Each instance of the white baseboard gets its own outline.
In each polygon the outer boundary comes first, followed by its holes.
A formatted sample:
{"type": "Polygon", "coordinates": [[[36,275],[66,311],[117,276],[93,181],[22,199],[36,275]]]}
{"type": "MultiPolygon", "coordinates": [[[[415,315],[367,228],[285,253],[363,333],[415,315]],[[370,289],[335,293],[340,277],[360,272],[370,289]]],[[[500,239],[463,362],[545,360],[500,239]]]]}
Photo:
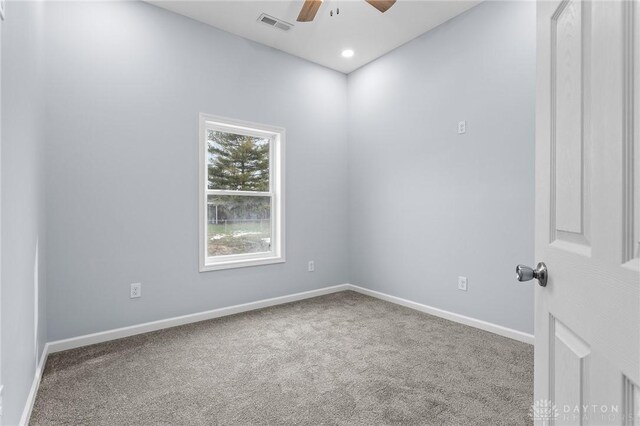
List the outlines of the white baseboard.
{"type": "Polygon", "coordinates": [[[351,284],[341,284],[324,288],[227,307],[130,326],[47,343],[45,349],[47,354],[71,349],[163,329],[235,314],[296,301],[347,290],[351,290],[383,300],[394,303],[436,316],[467,325],[530,344],[534,344],[534,336],[529,334],[491,323],[429,306],[351,284]]]}
{"type": "Polygon", "coordinates": [[[49,344],[47,343],[44,347],[38,364],[35,372],[34,377],[30,391],[27,398],[19,424],[21,426],[27,426],[29,422],[31,414],[35,401],[37,393],[39,387],[46,363],[47,358],[49,353],[49,344]]]}
{"type": "Polygon", "coordinates": [[[528,334],[484,321],[461,315],[351,284],[342,284],[314,290],[237,305],[161,320],[76,337],[47,343],[43,350],[25,406],[19,426],[27,425],[29,421],[48,355],[57,352],[131,336],[144,333],[202,321],[278,305],[343,291],[350,290],[456,322],[470,326],[530,344],[534,344],[534,335],[528,334]]]}
{"type": "Polygon", "coordinates": [[[161,320],[125,327],[47,343],[49,353],[53,353],[112,340],[163,329],[240,313],[301,300],[342,291],[349,289],[348,283],[314,290],[237,305],[161,320]]]}
{"type": "Polygon", "coordinates": [[[23,412],[19,425],[24,426],[28,425],[48,355],[53,353],[139,334],[177,326],[235,314],[315,297],[347,290],[349,289],[349,284],[342,284],[314,290],[237,305],[161,320],[130,326],[52,342],[46,343],[39,363],[35,372],[34,379],[23,412]]]}
{"type": "Polygon", "coordinates": [[[423,312],[449,320],[476,328],[526,343],[533,345],[535,340],[533,335],[491,323],[422,304],[358,286],[350,284],[347,284],[348,289],[373,297],[400,305],[423,312]]]}

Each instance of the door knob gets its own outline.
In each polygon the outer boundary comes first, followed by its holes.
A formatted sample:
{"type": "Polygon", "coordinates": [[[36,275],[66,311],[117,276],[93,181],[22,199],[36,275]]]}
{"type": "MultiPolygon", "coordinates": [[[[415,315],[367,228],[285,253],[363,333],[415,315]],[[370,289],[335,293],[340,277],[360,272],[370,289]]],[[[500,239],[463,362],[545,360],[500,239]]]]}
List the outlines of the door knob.
{"type": "Polygon", "coordinates": [[[540,286],[545,287],[547,283],[548,273],[546,265],[542,262],[537,264],[536,270],[524,265],[518,265],[516,268],[516,272],[517,280],[522,282],[527,281],[534,279],[534,278],[538,280],[540,286]]]}

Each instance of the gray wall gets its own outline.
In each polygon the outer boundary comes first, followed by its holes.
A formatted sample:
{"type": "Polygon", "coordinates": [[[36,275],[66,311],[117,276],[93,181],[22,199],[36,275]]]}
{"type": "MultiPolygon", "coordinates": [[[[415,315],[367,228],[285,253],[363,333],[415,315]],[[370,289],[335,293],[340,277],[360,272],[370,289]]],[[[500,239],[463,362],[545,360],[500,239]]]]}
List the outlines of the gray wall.
{"type": "Polygon", "coordinates": [[[41,61],[43,50],[43,3],[34,2],[25,7],[18,3],[8,2],[6,8],[6,20],[2,24],[2,134],[1,177],[2,233],[1,294],[2,382],[5,386],[2,422],[6,425],[18,424],[33,380],[37,362],[46,341],[44,292],[44,275],[46,238],[44,215],[44,154],[45,140],[44,111],[42,94],[43,70],[41,61]]]}
{"type": "Polygon", "coordinates": [[[9,3],[2,31],[2,97],[1,250],[2,380],[5,385],[4,424],[15,424],[20,417],[43,342],[348,282],[531,333],[533,318],[533,286],[513,283],[515,263],[533,263],[533,160],[534,94],[534,4],[486,2],[353,73],[349,77],[140,2],[9,3]],[[197,184],[197,128],[199,111],[286,127],[287,260],[286,264],[202,273],[198,273],[197,184]],[[143,282],[143,298],[131,300],[128,296],[130,282],[143,282]],[[469,277],[469,292],[456,290],[457,275],[469,277]],[[456,122],[468,120],[467,135],[456,135],[456,122]],[[316,260],[316,273],[306,273],[307,260],[316,260]],[[44,270],[47,277],[45,308],[44,270]]]}
{"type": "Polygon", "coordinates": [[[48,3],[46,7],[47,197],[48,339],[59,339],[348,282],[347,203],[346,76],[141,2],[75,3],[48,3]],[[197,178],[198,116],[201,112],[286,127],[286,240],[287,260],[286,264],[198,273],[197,178]],[[129,299],[129,283],[142,282],[142,299],[129,299]],[[316,272],[307,273],[307,260],[315,260],[316,272]]]}
{"type": "Polygon", "coordinates": [[[534,264],[534,168],[535,2],[485,2],[349,75],[349,123],[350,277],[352,283],[450,311],[529,333],[533,332],[533,285],[515,283],[514,268],[517,263],[534,264]],[[468,276],[468,292],[457,290],[457,276],[468,276]],[[457,135],[457,122],[467,119],[467,134],[457,135]]]}

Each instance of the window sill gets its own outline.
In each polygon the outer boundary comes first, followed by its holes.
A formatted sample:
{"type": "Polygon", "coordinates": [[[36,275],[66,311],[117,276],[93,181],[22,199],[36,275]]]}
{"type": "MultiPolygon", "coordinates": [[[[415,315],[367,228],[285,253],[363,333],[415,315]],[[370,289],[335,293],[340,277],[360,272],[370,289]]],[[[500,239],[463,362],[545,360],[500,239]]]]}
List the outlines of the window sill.
{"type": "Polygon", "coordinates": [[[273,257],[267,257],[256,259],[246,259],[230,260],[222,262],[212,263],[205,263],[200,266],[200,272],[204,272],[220,270],[241,268],[246,267],[260,266],[281,263],[285,263],[285,260],[283,256],[275,256],[273,257]]]}

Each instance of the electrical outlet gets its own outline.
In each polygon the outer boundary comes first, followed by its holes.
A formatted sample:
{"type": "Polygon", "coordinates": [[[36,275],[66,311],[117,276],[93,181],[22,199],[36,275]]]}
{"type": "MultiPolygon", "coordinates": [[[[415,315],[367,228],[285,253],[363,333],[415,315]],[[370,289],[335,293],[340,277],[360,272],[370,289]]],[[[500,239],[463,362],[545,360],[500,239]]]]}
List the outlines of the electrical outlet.
{"type": "Polygon", "coordinates": [[[462,291],[467,291],[467,277],[459,276],[458,279],[458,289],[462,291]]]}
{"type": "Polygon", "coordinates": [[[315,265],[314,261],[309,261],[308,264],[308,272],[314,272],[315,270],[315,265]]]}
{"type": "Polygon", "coordinates": [[[131,283],[130,286],[130,298],[137,298],[141,297],[141,283],[131,283]]]}
{"type": "Polygon", "coordinates": [[[458,122],[458,134],[462,134],[466,133],[466,120],[465,120],[458,122]]]}

